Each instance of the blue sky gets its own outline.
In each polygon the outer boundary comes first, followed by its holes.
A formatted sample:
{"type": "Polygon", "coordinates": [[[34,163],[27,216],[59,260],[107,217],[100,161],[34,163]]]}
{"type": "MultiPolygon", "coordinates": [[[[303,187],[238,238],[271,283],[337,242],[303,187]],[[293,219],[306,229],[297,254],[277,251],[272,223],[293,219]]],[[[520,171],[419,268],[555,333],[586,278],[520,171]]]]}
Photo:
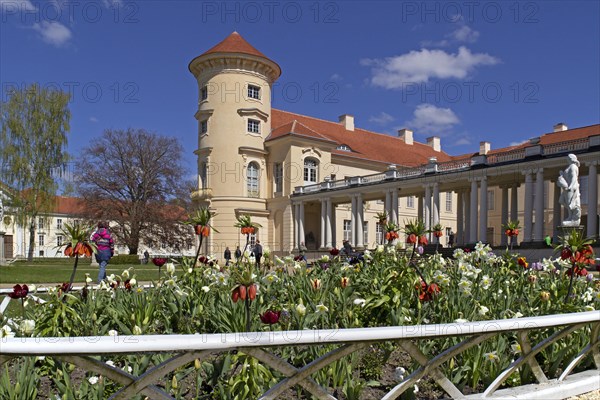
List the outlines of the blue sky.
{"type": "Polygon", "coordinates": [[[357,127],[393,134],[404,126],[413,129],[419,142],[433,135],[441,136],[442,148],[453,155],[477,151],[480,141],[490,141],[493,148],[504,147],[550,131],[555,123],[565,122],[570,128],[600,123],[600,1],[402,1],[269,1],[259,2],[88,0],[73,1],[0,0],[0,79],[3,99],[10,88],[35,82],[72,92],[69,150],[73,155],[106,128],[142,128],[179,138],[186,149],[186,163],[193,172],[197,144],[195,113],[198,94],[195,80],[186,67],[190,61],[235,31],[281,66],[283,73],[274,88],[274,107],[337,122],[339,114],[354,114],[357,127]]]}

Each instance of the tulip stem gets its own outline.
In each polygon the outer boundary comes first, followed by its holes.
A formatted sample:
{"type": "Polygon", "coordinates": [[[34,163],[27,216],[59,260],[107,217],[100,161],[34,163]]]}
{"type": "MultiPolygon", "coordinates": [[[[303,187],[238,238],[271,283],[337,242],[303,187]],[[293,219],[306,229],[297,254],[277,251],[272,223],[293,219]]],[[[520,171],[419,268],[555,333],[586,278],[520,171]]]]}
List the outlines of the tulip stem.
{"type": "Polygon", "coordinates": [[[200,253],[203,241],[203,237],[201,233],[199,236],[199,243],[198,248],[196,253],[195,258],[193,265],[195,267],[197,263],[200,253]]]}
{"type": "Polygon", "coordinates": [[[565,301],[566,304],[569,300],[571,296],[572,290],[573,280],[575,273],[575,264],[573,264],[571,268],[571,272],[569,285],[567,294],[564,301],[565,301]]]}
{"type": "Polygon", "coordinates": [[[417,243],[414,243],[413,245],[413,249],[410,260],[409,261],[409,265],[413,266],[423,282],[427,285],[426,279],[424,277],[422,273],[415,262],[414,261],[414,257],[417,245],[417,243]]]}
{"type": "Polygon", "coordinates": [[[245,302],[246,322],[246,332],[250,332],[251,325],[250,310],[251,301],[248,296],[247,298],[246,296],[245,302]]]}

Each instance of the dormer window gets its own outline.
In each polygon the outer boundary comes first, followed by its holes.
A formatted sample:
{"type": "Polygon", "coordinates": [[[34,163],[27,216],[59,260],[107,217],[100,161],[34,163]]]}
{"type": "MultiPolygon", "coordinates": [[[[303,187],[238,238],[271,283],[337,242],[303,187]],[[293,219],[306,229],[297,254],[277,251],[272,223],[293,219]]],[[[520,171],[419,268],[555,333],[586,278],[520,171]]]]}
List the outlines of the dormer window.
{"type": "Polygon", "coordinates": [[[200,134],[206,134],[208,131],[208,120],[204,120],[200,122],[200,134]]]}
{"type": "Polygon", "coordinates": [[[248,98],[259,100],[260,100],[260,92],[261,88],[258,86],[249,84],[248,87],[248,98]]]}
{"type": "Polygon", "coordinates": [[[201,88],[200,95],[200,100],[202,101],[207,100],[208,96],[208,90],[207,86],[205,86],[201,88]]]}
{"type": "Polygon", "coordinates": [[[337,150],[347,151],[350,152],[352,151],[350,147],[349,146],[345,144],[340,144],[342,145],[337,146],[337,150]]]}

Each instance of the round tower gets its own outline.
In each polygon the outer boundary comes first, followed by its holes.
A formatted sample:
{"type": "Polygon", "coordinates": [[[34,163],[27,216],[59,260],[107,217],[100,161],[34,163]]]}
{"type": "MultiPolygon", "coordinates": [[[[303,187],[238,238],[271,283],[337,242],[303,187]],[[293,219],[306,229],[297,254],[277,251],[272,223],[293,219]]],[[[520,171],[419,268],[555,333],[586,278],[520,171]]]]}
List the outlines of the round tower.
{"type": "MultiPolygon", "coordinates": [[[[199,93],[198,108],[195,117],[198,122],[198,149],[194,151],[198,158],[198,189],[192,193],[193,200],[200,206],[208,206],[218,214],[214,219],[214,227],[220,232],[210,235],[206,250],[220,256],[226,245],[233,251],[238,242],[242,248],[246,241],[233,226],[237,215],[248,214],[266,230],[267,226],[266,191],[266,154],[264,142],[271,130],[271,87],[282,72],[279,66],[251,45],[237,33],[233,32],[224,40],[190,62],[189,69],[197,80],[199,93]]],[[[258,238],[263,237],[264,232],[259,231],[258,238]]]]}

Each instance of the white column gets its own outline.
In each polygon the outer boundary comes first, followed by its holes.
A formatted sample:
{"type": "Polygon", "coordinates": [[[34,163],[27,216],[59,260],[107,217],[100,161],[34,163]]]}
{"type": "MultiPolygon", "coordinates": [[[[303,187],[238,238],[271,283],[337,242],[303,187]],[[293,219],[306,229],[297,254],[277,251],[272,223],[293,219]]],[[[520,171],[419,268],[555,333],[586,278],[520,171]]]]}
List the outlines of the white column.
{"type": "Polygon", "coordinates": [[[543,241],[544,237],[543,232],[544,234],[544,183],[543,168],[539,168],[536,173],[535,192],[535,225],[533,235],[533,241],[543,241]]]}
{"type": "Polygon", "coordinates": [[[299,209],[299,239],[298,244],[301,242],[305,242],[305,238],[304,221],[305,215],[304,202],[300,202],[299,209]]]}
{"type": "Polygon", "coordinates": [[[392,190],[391,196],[392,212],[391,214],[392,222],[398,224],[399,220],[398,207],[399,209],[399,202],[398,189],[396,188],[392,190]]]}
{"type": "Polygon", "coordinates": [[[588,164],[589,169],[588,176],[588,205],[587,228],[587,236],[590,237],[594,236],[597,237],[598,235],[598,228],[597,224],[598,210],[597,206],[598,204],[598,195],[597,172],[597,167],[598,161],[593,161],[588,164]]]}
{"type": "Polygon", "coordinates": [[[357,234],[356,230],[357,220],[357,199],[355,195],[352,195],[351,212],[351,230],[350,241],[353,246],[356,246],[357,240],[356,236],[357,234]]]}
{"type": "Polygon", "coordinates": [[[294,234],[293,241],[293,247],[294,249],[298,248],[300,242],[299,237],[300,237],[299,232],[299,204],[294,202],[293,207],[293,217],[294,227],[293,236],[294,234]]]}
{"type": "Polygon", "coordinates": [[[333,209],[332,202],[331,198],[328,198],[326,202],[326,234],[325,247],[329,249],[333,247],[333,246],[332,237],[333,239],[332,231],[332,227],[334,226],[332,222],[333,209]]]}
{"type": "MultiPolygon", "coordinates": [[[[502,190],[501,197],[501,222],[502,226],[506,225],[508,221],[509,217],[508,212],[508,186],[502,186],[501,189],[502,190]]],[[[501,245],[506,247],[507,243],[507,237],[504,233],[503,227],[501,227],[501,233],[500,231],[501,241],[501,245]]]]}
{"type": "Polygon", "coordinates": [[[463,191],[458,189],[457,194],[457,229],[455,237],[455,245],[460,245],[464,244],[463,236],[464,234],[464,216],[463,191]]]}
{"type": "Polygon", "coordinates": [[[463,197],[464,219],[464,230],[462,242],[463,245],[468,243],[470,239],[470,189],[464,190],[463,197]]]}
{"type": "Polygon", "coordinates": [[[392,220],[392,209],[393,211],[392,202],[392,195],[391,190],[387,189],[385,193],[385,203],[384,208],[385,206],[385,211],[390,221],[392,220]]]}
{"type": "Polygon", "coordinates": [[[325,248],[327,230],[326,232],[326,212],[327,206],[326,204],[327,200],[325,199],[321,199],[321,214],[320,223],[321,221],[320,230],[321,233],[320,238],[320,247],[321,249],[325,248]]]}
{"type": "Polygon", "coordinates": [[[474,177],[471,181],[470,206],[469,205],[470,211],[469,241],[471,243],[477,243],[477,228],[478,194],[478,186],[477,181],[474,177]]]}
{"type": "Polygon", "coordinates": [[[359,194],[357,196],[357,233],[356,248],[364,248],[364,206],[362,196],[363,195],[359,194]]]}
{"type": "Polygon", "coordinates": [[[431,227],[431,202],[432,198],[431,187],[430,185],[426,185],[425,188],[424,210],[425,227],[428,231],[431,227]]]}
{"type": "MultiPolygon", "coordinates": [[[[518,185],[514,185],[511,189],[511,206],[510,217],[511,221],[517,221],[518,219],[518,185]]],[[[510,240],[513,246],[517,245],[517,240],[518,240],[517,236],[512,236],[510,240]]]]}
{"type": "Polygon", "coordinates": [[[553,183],[553,235],[552,233],[553,239],[553,243],[558,243],[558,237],[561,233],[559,231],[559,227],[562,223],[562,207],[559,200],[560,198],[560,189],[554,181],[553,183]]]}
{"type": "Polygon", "coordinates": [[[487,181],[487,177],[483,176],[481,180],[480,189],[480,205],[479,236],[479,240],[484,243],[487,242],[487,234],[488,212],[488,205],[487,198],[488,200],[487,181]]]}
{"type": "Polygon", "coordinates": [[[524,172],[525,176],[525,197],[524,201],[525,205],[524,210],[524,227],[523,225],[524,233],[524,242],[531,242],[532,238],[532,224],[533,202],[533,188],[532,171],[528,170],[524,172]]]}

